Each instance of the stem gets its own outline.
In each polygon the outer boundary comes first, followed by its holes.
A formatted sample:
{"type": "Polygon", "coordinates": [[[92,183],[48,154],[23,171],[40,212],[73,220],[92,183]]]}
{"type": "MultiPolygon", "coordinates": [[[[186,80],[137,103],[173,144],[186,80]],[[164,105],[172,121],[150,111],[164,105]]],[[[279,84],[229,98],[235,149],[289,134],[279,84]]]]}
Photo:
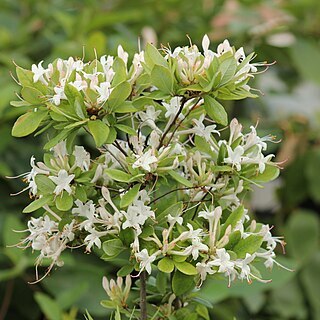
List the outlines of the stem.
{"type": "Polygon", "coordinates": [[[164,140],[166,136],[169,132],[172,127],[175,123],[182,111],[184,106],[187,101],[187,100],[184,96],[181,102],[181,105],[177,113],[172,121],[170,125],[167,129],[163,134],[160,140],[158,148],[159,150],[162,145],[163,145],[164,140]]]}
{"type": "MultiPolygon", "coordinates": [[[[195,108],[198,104],[201,99],[200,97],[196,102],[189,110],[183,119],[182,118],[174,129],[170,137],[168,142],[167,143],[168,146],[171,141],[178,128],[179,128],[182,123],[189,115],[195,108]]],[[[176,119],[175,117],[175,121],[176,121],[180,113],[178,113],[176,119]]]]}
{"type": "Polygon", "coordinates": [[[140,319],[143,320],[147,320],[147,309],[146,290],[146,281],[147,275],[145,270],[143,270],[140,274],[140,312],[141,316],[140,319]]]}

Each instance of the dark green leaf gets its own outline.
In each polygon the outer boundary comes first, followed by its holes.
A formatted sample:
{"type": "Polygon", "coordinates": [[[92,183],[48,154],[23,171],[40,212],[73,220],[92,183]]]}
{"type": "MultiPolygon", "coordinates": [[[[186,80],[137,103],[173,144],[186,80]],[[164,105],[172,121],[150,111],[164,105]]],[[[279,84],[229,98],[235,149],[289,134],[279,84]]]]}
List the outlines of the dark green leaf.
{"type": "Polygon", "coordinates": [[[194,288],[195,285],[194,280],[194,276],[192,276],[186,275],[177,270],[174,274],[172,281],[172,289],[176,296],[180,296],[183,294],[184,294],[194,288]]]}

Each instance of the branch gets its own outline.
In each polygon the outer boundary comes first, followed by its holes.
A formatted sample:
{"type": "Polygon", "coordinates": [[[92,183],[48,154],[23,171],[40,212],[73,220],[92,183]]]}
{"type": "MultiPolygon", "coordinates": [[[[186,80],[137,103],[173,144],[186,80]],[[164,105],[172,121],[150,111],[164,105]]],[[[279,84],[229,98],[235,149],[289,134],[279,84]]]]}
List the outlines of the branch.
{"type": "Polygon", "coordinates": [[[178,118],[182,111],[185,104],[188,100],[184,97],[183,96],[181,103],[181,105],[177,113],[172,121],[172,122],[165,132],[163,134],[160,140],[158,148],[159,150],[162,145],[163,145],[163,142],[166,136],[169,132],[172,127],[178,118]]]}
{"type": "Polygon", "coordinates": [[[144,269],[140,274],[140,314],[140,319],[143,320],[147,320],[147,308],[146,291],[146,279],[147,277],[146,272],[144,269]]]}

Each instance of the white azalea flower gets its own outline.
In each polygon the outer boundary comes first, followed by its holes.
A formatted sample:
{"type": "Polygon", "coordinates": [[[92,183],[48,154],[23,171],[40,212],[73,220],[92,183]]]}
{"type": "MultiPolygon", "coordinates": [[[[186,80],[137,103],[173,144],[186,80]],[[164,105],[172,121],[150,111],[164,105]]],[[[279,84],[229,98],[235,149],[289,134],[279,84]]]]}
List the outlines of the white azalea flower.
{"type": "Polygon", "coordinates": [[[89,170],[90,162],[90,154],[81,146],[75,146],[73,154],[75,157],[75,164],[83,170],[87,171],[89,170]]]}
{"type": "Polygon", "coordinates": [[[97,102],[101,104],[108,100],[109,97],[113,89],[111,89],[111,83],[109,82],[101,82],[99,86],[97,84],[95,87],[96,90],[99,95],[98,99],[97,97],[97,102]]]}
{"type": "Polygon", "coordinates": [[[144,249],[139,252],[135,254],[135,256],[138,262],[140,262],[140,271],[143,271],[144,269],[149,273],[147,274],[151,274],[151,266],[152,262],[154,262],[157,256],[154,254],[153,253],[150,257],[147,249],[144,249]]]}
{"type": "Polygon", "coordinates": [[[43,83],[47,85],[47,81],[45,80],[43,76],[50,70],[48,69],[44,69],[42,66],[43,61],[42,61],[38,63],[38,65],[33,64],[31,68],[31,71],[34,73],[33,78],[33,82],[35,83],[39,81],[39,80],[43,83]]]}
{"type": "Polygon", "coordinates": [[[198,262],[196,265],[196,269],[199,275],[200,275],[201,283],[205,280],[208,274],[213,275],[216,271],[212,269],[212,265],[211,262],[206,263],[202,262],[198,262]]]}
{"type": "Polygon", "coordinates": [[[149,172],[151,171],[151,169],[150,165],[152,164],[156,164],[158,161],[157,156],[156,158],[153,154],[152,156],[152,150],[150,149],[145,153],[139,156],[136,156],[138,159],[133,163],[132,168],[136,168],[140,167],[149,172]]]}
{"type": "Polygon", "coordinates": [[[218,272],[222,273],[226,273],[229,275],[233,273],[235,264],[230,259],[230,255],[226,252],[225,248],[221,248],[216,250],[216,257],[218,257],[211,262],[213,266],[217,266],[219,267],[218,272]]]}
{"type": "Polygon", "coordinates": [[[243,156],[244,152],[244,148],[241,146],[240,145],[238,146],[233,150],[232,149],[229,145],[226,145],[228,153],[228,157],[224,159],[224,162],[231,165],[236,167],[236,170],[239,171],[241,170],[241,163],[243,160],[247,160],[248,158],[243,156]]]}
{"type": "Polygon", "coordinates": [[[72,192],[72,190],[69,184],[71,183],[75,176],[74,174],[69,175],[67,171],[63,169],[62,169],[58,172],[58,176],[49,176],[49,179],[53,181],[56,185],[56,187],[54,191],[54,194],[58,195],[64,190],[66,190],[70,195],[72,192]]]}

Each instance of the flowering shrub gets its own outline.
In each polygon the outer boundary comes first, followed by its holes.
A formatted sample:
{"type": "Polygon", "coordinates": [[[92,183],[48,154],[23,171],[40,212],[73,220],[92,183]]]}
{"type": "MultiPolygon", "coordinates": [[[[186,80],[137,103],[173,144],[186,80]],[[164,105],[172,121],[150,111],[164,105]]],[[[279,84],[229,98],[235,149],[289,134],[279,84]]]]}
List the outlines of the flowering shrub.
{"type": "Polygon", "coordinates": [[[116,310],[117,319],[122,315],[147,320],[147,314],[154,319],[183,319],[187,313],[194,319],[208,318],[206,306],[197,304],[193,291],[209,277],[221,275],[226,277],[229,285],[237,279],[249,282],[256,280],[266,283],[255,264],[261,260],[268,269],[276,263],[274,249],[283,240],[272,236],[269,225],[264,225],[251,219],[245,206],[245,198],[253,183],[257,185],[275,179],[279,173],[278,165],[272,162],[273,154],[265,155],[271,136],[259,137],[254,126],[245,131],[236,119],[231,120],[228,131],[224,130],[228,123],[228,116],[220,101],[256,97],[248,83],[262,64],[252,63],[253,53],[246,57],[243,48],[235,50],[226,39],[215,51],[210,50],[208,36],[203,37],[201,53],[196,46],[157,49],[149,44],[130,61],[127,53],[119,45],[117,57],[105,56],[87,63],[79,59],[58,59],[44,68],[41,62],[28,70],[17,67],[18,82],[21,86],[21,101],[11,103],[17,107],[26,106],[30,110],[18,118],[11,132],[17,137],[46,132],[50,138],[44,147],[47,152],[42,162],[37,162],[31,157],[31,171],[23,175],[33,201],[24,209],[24,213],[39,212],[37,218],[31,217],[28,223],[29,236],[21,243],[39,252],[36,268],[46,259],[50,259],[50,266],[41,279],[55,266],[63,266],[61,254],[65,249],[83,247],[86,252],[94,250],[104,261],[111,261],[120,255],[125,262],[118,272],[118,281],[103,279],[103,286],[110,299],[102,302],[103,306],[116,310]],[[89,135],[93,137],[97,150],[92,154],[74,143],[77,135],[89,135]],[[136,275],[141,277],[134,285],[140,287],[140,310],[136,305],[131,287],[136,275]],[[156,292],[150,287],[155,280],[157,284],[156,292]],[[124,289],[122,277],[126,277],[124,289]]]}

